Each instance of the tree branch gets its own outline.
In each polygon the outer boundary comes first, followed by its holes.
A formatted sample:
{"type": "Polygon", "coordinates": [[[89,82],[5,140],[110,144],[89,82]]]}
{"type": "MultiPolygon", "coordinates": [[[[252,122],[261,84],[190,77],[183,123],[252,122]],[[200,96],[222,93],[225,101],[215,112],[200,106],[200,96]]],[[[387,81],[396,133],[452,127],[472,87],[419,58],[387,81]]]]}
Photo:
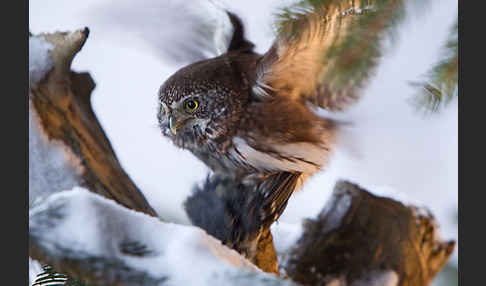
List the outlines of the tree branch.
{"type": "Polygon", "coordinates": [[[79,180],[80,185],[115,201],[129,208],[156,216],[156,212],[149,204],[141,192],[121,167],[112,148],[91,107],[90,102],[91,93],[95,86],[94,81],[88,73],[78,73],[70,71],[70,66],[73,58],[82,47],[87,39],[89,32],[87,28],[70,33],[41,34],[37,36],[54,46],[49,52],[52,68],[41,78],[30,85],[29,96],[32,108],[36,114],[42,131],[49,141],[60,142],[65,148],[66,156],[74,167],[80,171],[79,180]]]}
{"type": "Polygon", "coordinates": [[[411,206],[407,206],[390,198],[378,197],[351,183],[342,181],[336,185],[331,199],[316,219],[307,220],[304,226],[304,233],[290,252],[284,267],[289,277],[303,285],[331,285],[331,281],[340,281],[341,285],[378,285],[371,282],[380,280],[395,281],[397,286],[411,285],[418,286],[428,285],[445,263],[454,249],[455,243],[451,241],[445,242],[438,237],[438,226],[430,212],[411,206]]]}

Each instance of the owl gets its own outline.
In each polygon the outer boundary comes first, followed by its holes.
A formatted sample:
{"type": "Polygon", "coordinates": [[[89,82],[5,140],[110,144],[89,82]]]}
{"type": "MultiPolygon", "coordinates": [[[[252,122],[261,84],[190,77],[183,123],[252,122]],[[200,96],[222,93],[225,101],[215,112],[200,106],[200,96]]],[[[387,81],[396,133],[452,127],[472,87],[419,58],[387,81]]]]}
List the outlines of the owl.
{"type": "Polygon", "coordinates": [[[300,186],[302,181],[325,167],[333,151],[340,123],[323,115],[322,109],[330,111],[340,110],[356,99],[354,92],[345,88],[336,88],[332,82],[326,82],[322,76],[332,65],[334,61],[324,59],[327,52],[339,40],[343,33],[337,33],[346,23],[344,15],[336,9],[328,6],[325,14],[313,10],[292,26],[298,28],[298,32],[287,36],[283,33],[279,34],[268,51],[262,54],[255,52],[253,43],[245,38],[244,27],[239,17],[227,11],[222,15],[227,21],[227,29],[222,32],[207,35],[220,35],[219,54],[213,57],[201,59],[179,69],[162,84],[158,93],[158,121],[162,134],[171,140],[177,147],[188,150],[208,166],[215,174],[241,182],[250,182],[270,180],[277,174],[285,174],[286,182],[274,181],[283,186],[267,188],[280,193],[270,196],[274,201],[268,204],[270,213],[278,210],[276,217],[282,212],[291,194],[300,186]]]}

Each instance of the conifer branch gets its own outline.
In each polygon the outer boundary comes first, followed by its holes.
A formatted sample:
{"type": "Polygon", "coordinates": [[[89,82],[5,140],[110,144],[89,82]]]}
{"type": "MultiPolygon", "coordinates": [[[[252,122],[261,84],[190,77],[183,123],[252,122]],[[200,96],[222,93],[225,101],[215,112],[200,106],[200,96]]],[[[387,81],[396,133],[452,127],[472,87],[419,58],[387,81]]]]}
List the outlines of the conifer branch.
{"type": "Polygon", "coordinates": [[[351,102],[358,97],[357,92],[369,80],[383,53],[382,40],[387,37],[394,39],[398,25],[404,19],[405,13],[404,0],[343,1],[335,0],[304,0],[287,8],[283,8],[277,15],[276,26],[278,37],[289,41],[298,39],[311,21],[317,17],[327,26],[326,47],[322,56],[322,67],[318,79],[320,90],[317,92],[334,95],[336,103],[332,101],[323,108],[331,109],[335,106],[341,109],[342,102],[351,102]]]}
{"type": "Polygon", "coordinates": [[[416,107],[417,109],[432,113],[437,112],[453,100],[458,94],[458,23],[457,19],[450,32],[449,37],[443,49],[442,57],[428,72],[425,77],[425,80],[421,82],[412,82],[410,83],[418,89],[417,93],[413,98],[412,102],[416,107]]]}

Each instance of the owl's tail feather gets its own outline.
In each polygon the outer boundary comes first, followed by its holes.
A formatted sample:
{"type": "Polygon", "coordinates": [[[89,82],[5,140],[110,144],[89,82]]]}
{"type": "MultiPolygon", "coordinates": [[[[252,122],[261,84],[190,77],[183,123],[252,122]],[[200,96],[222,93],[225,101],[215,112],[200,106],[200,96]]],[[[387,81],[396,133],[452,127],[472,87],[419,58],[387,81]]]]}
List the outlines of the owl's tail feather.
{"type": "Polygon", "coordinates": [[[287,205],[289,198],[299,185],[302,173],[278,172],[280,173],[273,174],[263,180],[261,184],[258,187],[257,191],[265,193],[265,197],[262,203],[262,206],[260,210],[262,219],[265,225],[269,225],[278,219],[285,209],[287,205]]]}

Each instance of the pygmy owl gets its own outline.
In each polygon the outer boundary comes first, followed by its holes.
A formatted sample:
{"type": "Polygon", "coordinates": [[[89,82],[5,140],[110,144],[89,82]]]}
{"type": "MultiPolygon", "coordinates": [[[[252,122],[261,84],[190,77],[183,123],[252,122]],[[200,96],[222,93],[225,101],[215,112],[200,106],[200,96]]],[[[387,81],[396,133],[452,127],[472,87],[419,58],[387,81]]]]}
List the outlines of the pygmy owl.
{"type": "Polygon", "coordinates": [[[223,15],[229,19],[231,33],[223,54],[212,58],[200,60],[182,68],[164,82],[159,91],[159,102],[158,121],[163,134],[177,146],[190,151],[201,160],[217,175],[242,180],[264,180],[280,173],[288,173],[291,177],[284,188],[268,188],[282,193],[272,197],[275,201],[271,206],[272,211],[282,210],[300,180],[313,174],[325,166],[333,149],[339,124],[321,115],[317,109],[337,110],[342,108],[355,97],[352,93],[336,89],[320,77],[331,63],[323,60],[327,50],[340,37],[336,33],[335,21],[331,19],[324,20],[317,12],[311,12],[298,23],[299,32],[289,36],[279,35],[269,50],[262,55],[254,52],[254,45],[245,38],[243,26],[239,18],[232,13],[228,12],[223,15]]]}

